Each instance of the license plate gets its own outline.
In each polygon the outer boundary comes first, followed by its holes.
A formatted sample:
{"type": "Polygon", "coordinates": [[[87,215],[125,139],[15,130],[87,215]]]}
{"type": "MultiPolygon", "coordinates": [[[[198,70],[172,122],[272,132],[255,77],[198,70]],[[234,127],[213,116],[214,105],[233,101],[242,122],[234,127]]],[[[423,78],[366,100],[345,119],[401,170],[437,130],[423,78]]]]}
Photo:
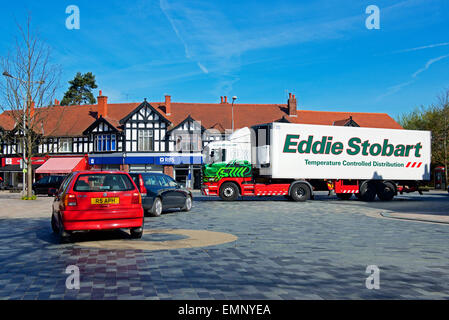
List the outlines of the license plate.
{"type": "Polygon", "coordinates": [[[91,204],[95,205],[96,204],[119,204],[119,198],[117,197],[113,198],[91,198],[91,204]]]}

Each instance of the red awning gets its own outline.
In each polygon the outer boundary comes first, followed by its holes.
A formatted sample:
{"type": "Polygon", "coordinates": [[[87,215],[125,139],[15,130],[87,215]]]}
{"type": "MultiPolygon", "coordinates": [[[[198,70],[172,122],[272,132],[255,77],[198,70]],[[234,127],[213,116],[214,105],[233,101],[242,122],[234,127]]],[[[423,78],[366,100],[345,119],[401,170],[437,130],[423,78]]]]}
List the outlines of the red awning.
{"type": "Polygon", "coordinates": [[[70,173],[74,171],[85,170],[86,168],[86,161],[84,157],[62,157],[60,158],[50,158],[42,165],[36,170],[36,173],[43,174],[43,173],[48,174],[66,174],[70,173]]]}

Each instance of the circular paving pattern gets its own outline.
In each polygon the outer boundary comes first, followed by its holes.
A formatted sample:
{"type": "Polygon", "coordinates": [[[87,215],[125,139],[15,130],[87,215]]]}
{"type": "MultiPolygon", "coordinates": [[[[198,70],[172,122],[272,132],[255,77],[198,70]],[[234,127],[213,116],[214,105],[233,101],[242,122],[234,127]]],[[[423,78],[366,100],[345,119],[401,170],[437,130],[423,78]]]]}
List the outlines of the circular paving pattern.
{"type": "Polygon", "coordinates": [[[146,250],[165,250],[202,247],[218,245],[235,241],[239,238],[238,237],[228,233],[216,232],[204,230],[172,229],[164,229],[160,230],[145,230],[142,239],[135,241],[128,239],[112,240],[90,241],[79,243],[77,245],[96,248],[107,249],[123,249],[146,250]],[[170,237],[169,235],[174,235],[177,240],[158,241],[158,239],[170,237]],[[148,235],[158,235],[150,240],[145,239],[149,239],[148,235]]]}

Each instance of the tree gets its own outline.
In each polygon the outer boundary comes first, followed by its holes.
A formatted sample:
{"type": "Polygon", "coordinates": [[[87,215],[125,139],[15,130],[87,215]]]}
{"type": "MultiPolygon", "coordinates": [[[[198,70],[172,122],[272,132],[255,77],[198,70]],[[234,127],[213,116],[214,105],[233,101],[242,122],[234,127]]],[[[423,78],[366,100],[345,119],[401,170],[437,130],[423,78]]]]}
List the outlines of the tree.
{"type": "Polygon", "coordinates": [[[68,90],[65,94],[61,102],[61,105],[68,106],[72,105],[91,104],[95,104],[96,100],[94,96],[91,91],[97,87],[96,83],[95,76],[90,72],[83,74],[78,72],[73,80],[69,81],[70,86],[68,90]]]}
{"type": "Polygon", "coordinates": [[[438,96],[437,103],[427,106],[421,106],[410,113],[401,115],[398,120],[403,128],[413,130],[427,130],[432,132],[432,162],[433,166],[444,166],[446,182],[448,181],[449,151],[449,90],[446,90],[445,92],[438,96]]]}
{"type": "Polygon", "coordinates": [[[14,143],[16,147],[16,153],[21,155],[27,178],[25,182],[27,199],[32,197],[32,183],[33,179],[32,164],[32,158],[37,152],[43,126],[52,115],[48,108],[40,108],[51,104],[59,83],[60,67],[50,64],[51,50],[31,29],[31,19],[29,16],[24,27],[17,25],[18,33],[13,50],[5,57],[1,58],[1,65],[4,71],[0,83],[1,107],[4,118],[8,118],[11,125],[6,131],[2,138],[7,140],[10,144],[14,143]]]}

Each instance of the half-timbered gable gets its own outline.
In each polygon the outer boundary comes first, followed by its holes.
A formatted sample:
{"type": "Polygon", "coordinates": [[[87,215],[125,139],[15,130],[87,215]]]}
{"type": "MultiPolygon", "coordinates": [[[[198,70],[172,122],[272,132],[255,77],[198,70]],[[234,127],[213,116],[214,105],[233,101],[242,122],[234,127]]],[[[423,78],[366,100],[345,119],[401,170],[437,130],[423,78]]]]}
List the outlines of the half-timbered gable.
{"type": "Polygon", "coordinates": [[[204,142],[202,140],[202,136],[206,129],[199,122],[194,119],[189,115],[186,119],[181,122],[176,126],[167,132],[168,150],[170,152],[201,152],[204,142]]]}
{"type": "Polygon", "coordinates": [[[119,122],[123,125],[125,148],[126,152],[166,152],[167,148],[166,143],[166,137],[167,127],[171,124],[165,117],[146,101],[144,101],[141,105],[119,122]]]}
{"type": "Polygon", "coordinates": [[[109,122],[108,120],[100,116],[97,120],[84,131],[83,134],[88,142],[89,146],[89,152],[113,152],[122,151],[123,145],[123,136],[121,130],[120,130],[109,122]]]}

